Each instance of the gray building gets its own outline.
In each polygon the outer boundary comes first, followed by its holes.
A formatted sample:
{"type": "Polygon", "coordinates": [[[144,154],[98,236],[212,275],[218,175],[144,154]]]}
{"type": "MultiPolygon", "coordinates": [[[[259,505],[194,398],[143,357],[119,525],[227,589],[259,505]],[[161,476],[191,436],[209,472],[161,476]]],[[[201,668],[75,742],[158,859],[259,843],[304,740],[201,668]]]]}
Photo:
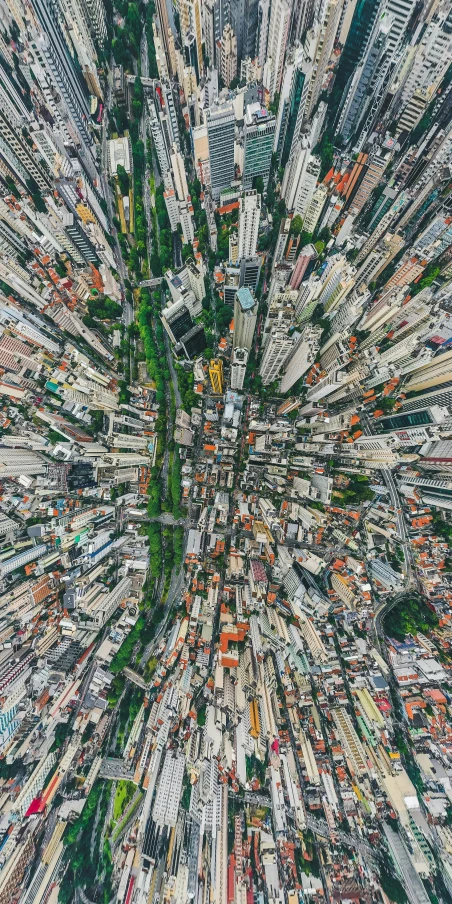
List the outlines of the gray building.
{"type": "Polygon", "coordinates": [[[207,110],[206,116],[209,150],[212,196],[217,200],[222,189],[229,187],[235,176],[234,153],[235,119],[232,101],[219,106],[214,106],[207,110]]]}
{"type": "Polygon", "coordinates": [[[239,348],[251,350],[257,317],[258,303],[248,288],[242,286],[236,294],[234,305],[234,334],[233,341],[234,349],[239,348]]]}
{"type": "Polygon", "coordinates": [[[246,191],[253,188],[254,179],[259,176],[263,178],[264,190],[267,188],[270,171],[274,140],[275,136],[276,118],[259,103],[248,105],[245,116],[244,137],[244,152],[243,187],[246,191]]]}

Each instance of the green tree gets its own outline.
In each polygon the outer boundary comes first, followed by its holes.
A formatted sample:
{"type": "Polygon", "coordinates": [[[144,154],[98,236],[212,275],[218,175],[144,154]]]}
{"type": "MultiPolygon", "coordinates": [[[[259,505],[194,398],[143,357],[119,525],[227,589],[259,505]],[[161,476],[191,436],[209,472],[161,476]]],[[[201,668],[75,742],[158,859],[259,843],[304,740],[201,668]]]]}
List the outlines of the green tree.
{"type": "Polygon", "coordinates": [[[302,233],[303,225],[303,221],[300,215],[298,214],[293,217],[291,222],[290,229],[290,233],[296,236],[300,235],[302,233]]]}
{"type": "Polygon", "coordinates": [[[390,900],[398,904],[405,904],[408,900],[407,896],[402,885],[392,869],[385,863],[381,868],[380,877],[381,887],[390,900]]]}
{"type": "Polygon", "coordinates": [[[129,176],[126,171],[124,167],[120,164],[118,164],[117,169],[117,176],[120,189],[122,196],[127,196],[129,192],[130,184],[129,176]]]}
{"type": "Polygon", "coordinates": [[[332,144],[334,132],[329,129],[325,130],[319,143],[316,147],[314,152],[321,158],[321,167],[319,175],[319,181],[323,180],[331,168],[333,163],[334,148],[332,144]]]}
{"type": "Polygon", "coordinates": [[[125,34],[125,38],[131,51],[136,58],[139,52],[141,33],[141,16],[138,4],[133,2],[128,4],[125,20],[125,26],[124,30],[125,34]]]}
{"type": "Polygon", "coordinates": [[[276,116],[278,112],[280,95],[277,92],[269,105],[269,110],[276,116]]]}
{"type": "Polygon", "coordinates": [[[142,115],[144,96],[144,92],[141,80],[138,74],[135,79],[132,95],[132,111],[135,119],[139,119],[142,115]]]}

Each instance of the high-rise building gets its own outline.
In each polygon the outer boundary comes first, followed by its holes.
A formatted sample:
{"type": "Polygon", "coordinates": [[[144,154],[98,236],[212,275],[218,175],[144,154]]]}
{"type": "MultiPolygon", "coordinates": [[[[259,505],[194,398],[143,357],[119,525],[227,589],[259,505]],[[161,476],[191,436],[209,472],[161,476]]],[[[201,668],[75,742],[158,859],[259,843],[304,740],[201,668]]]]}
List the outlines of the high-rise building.
{"type": "Polygon", "coordinates": [[[203,21],[203,31],[205,47],[205,52],[207,59],[206,66],[210,65],[211,66],[215,65],[216,52],[215,39],[215,0],[204,0],[202,5],[203,21]]]}
{"type": "Polygon", "coordinates": [[[245,115],[244,134],[244,160],[242,181],[244,189],[251,189],[255,179],[260,176],[263,180],[264,190],[266,190],[270,173],[276,122],[276,118],[258,103],[247,106],[245,115]]]}
{"type": "MultiPolygon", "coordinates": [[[[170,223],[171,229],[172,232],[176,232],[180,221],[180,216],[179,205],[174,188],[170,186],[165,188],[163,196],[170,223]]],[[[166,176],[165,182],[169,181],[166,176]]]]}
{"type": "Polygon", "coordinates": [[[260,273],[262,265],[262,256],[256,256],[249,258],[243,258],[240,260],[240,264],[239,287],[245,286],[254,292],[258,286],[260,273]]]}
{"type": "Polygon", "coordinates": [[[336,36],[342,7],[342,0],[326,0],[321,9],[322,19],[317,26],[316,43],[313,61],[313,73],[309,86],[306,104],[306,115],[309,116],[313,111],[319,99],[327,68],[330,62],[331,54],[336,36]]]}
{"type": "Polygon", "coordinates": [[[368,228],[371,233],[379,224],[383,217],[390,208],[398,194],[396,189],[386,186],[378,199],[373,206],[370,216],[370,220],[368,228]]]}
{"type": "Polygon", "coordinates": [[[369,38],[366,42],[366,49],[362,54],[362,58],[350,79],[343,96],[340,115],[337,125],[337,129],[344,139],[348,141],[361,118],[364,99],[380,59],[385,51],[387,38],[390,30],[391,22],[388,16],[384,15],[376,19],[369,38]]]}
{"type": "Polygon", "coordinates": [[[289,335],[286,327],[276,322],[272,327],[264,350],[259,371],[263,384],[268,385],[278,379],[281,373],[283,366],[291,352],[293,345],[293,340],[289,335]]]}
{"type": "Polygon", "coordinates": [[[169,155],[161,121],[157,112],[157,108],[154,99],[148,97],[149,123],[154,147],[159,165],[160,170],[164,175],[170,168],[169,155]]]}
{"type": "Polygon", "coordinates": [[[171,153],[173,146],[177,151],[181,151],[181,144],[179,132],[177,113],[174,97],[172,85],[167,79],[163,79],[159,87],[159,91],[156,91],[156,96],[163,107],[162,111],[166,118],[166,127],[168,134],[168,152],[171,153]]]}
{"type": "Polygon", "coordinates": [[[391,235],[388,231],[377,245],[375,249],[371,250],[361,265],[356,275],[356,286],[362,284],[367,285],[376,280],[390,262],[403,248],[404,243],[402,238],[398,234],[391,235]]]}
{"type": "Polygon", "coordinates": [[[261,197],[256,191],[252,190],[243,193],[240,198],[238,240],[238,252],[237,259],[248,258],[252,258],[256,255],[261,206],[261,197]]]}
{"type": "MultiPolygon", "coordinates": [[[[301,58],[294,66],[291,78],[291,82],[284,122],[281,128],[278,147],[282,166],[286,165],[291,153],[292,148],[299,140],[303,121],[310,80],[312,73],[312,65],[301,58]]],[[[281,105],[281,115],[284,107],[281,105]]]]}
{"type": "Polygon", "coordinates": [[[103,48],[105,44],[107,36],[106,10],[103,0],[81,0],[81,5],[86,11],[89,26],[92,33],[99,46],[103,48]]]}
{"type": "Polygon", "coordinates": [[[280,155],[285,131],[287,124],[290,97],[296,62],[299,59],[303,59],[304,52],[302,48],[293,49],[289,48],[287,51],[283,76],[279,98],[276,126],[275,131],[274,152],[280,155]]]}
{"type": "Polygon", "coordinates": [[[248,288],[242,287],[237,292],[235,296],[234,307],[234,331],[233,344],[234,348],[245,348],[249,351],[251,350],[255,329],[257,317],[258,303],[248,288]]]}
{"type": "Polygon", "coordinates": [[[303,279],[309,277],[315,265],[318,255],[315,248],[311,243],[302,248],[298,256],[293,273],[290,279],[290,287],[295,290],[299,288],[303,279]]]}
{"type": "Polygon", "coordinates": [[[355,8],[344,47],[339,62],[336,78],[336,83],[343,91],[347,85],[356,67],[360,64],[367,47],[367,44],[382,4],[383,0],[357,0],[355,8]]]}
{"type": "Polygon", "coordinates": [[[322,327],[308,324],[302,332],[285,364],[284,373],[281,380],[280,388],[280,392],[284,393],[290,389],[306,372],[316,359],[319,348],[322,331],[322,327]]]}
{"type": "Polygon", "coordinates": [[[232,3],[231,0],[214,0],[213,8],[214,40],[215,45],[214,50],[214,56],[210,58],[210,66],[218,66],[219,62],[219,58],[218,53],[222,35],[226,25],[229,24],[235,29],[236,25],[236,17],[235,13],[237,5],[236,0],[232,3]]]}
{"type": "MultiPolygon", "coordinates": [[[[308,233],[313,234],[315,230],[328,196],[328,190],[323,184],[319,184],[313,194],[304,215],[303,226],[304,230],[308,233]]],[[[321,225],[323,226],[323,220],[321,225]]]]}
{"type": "Polygon", "coordinates": [[[215,358],[217,359],[211,359],[209,366],[209,375],[213,392],[216,394],[222,394],[224,382],[223,373],[223,363],[221,359],[215,358]]]}
{"type": "Polygon", "coordinates": [[[44,95],[52,117],[62,129],[63,135],[69,137],[77,148],[79,158],[90,178],[100,187],[100,178],[96,163],[96,149],[89,126],[90,118],[89,89],[80,74],[80,69],[69,53],[63,29],[62,15],[54,1],[35,0],[27,32],[27,48],[30,54],[28,63],[31,82],[35,79],[44,95]]]}
{"type": "Polygon", "coordinates": [[[180,344],[187,359],[191,359],[201,354],[206,349],[207,343],[204,328],[201,324],[195,324],[188,332],[181,337],[180,344]]]}
{"type": "Polygon", "coordinates": [[[351,210],[359,213],[367,202],[373,190],[379,183],[383,175],[385,169],[388,163],[388,159],[375,153],[368,160],[366,169],[351,203],[351,210]]]}
{"type": "Polygon", "coordinates": [[[228,88],[237,75],[237,38],[230,24],[226,24],[223,33],[221,40],[220,53],[220,73],[224,83],[228,88]]]}
{"type": "Polygon", "coordinates": [[[213,199],[218,199],[222,189],[230,187],[235,175],[234,153],[235,117],[233,104],[229,102],[219,106],[212,106],[206,112],[207,132],[209,149],[210,179],[213,199]]]}
{"type": "Polygon", "coordinates": [[[195,36],[193,32],[188,32],[184,38],[183,47],[183,51],[185,66],[184,73],[189,72],[194,74],[194,80],[196,85],[199,83],[201,75],[199,68],[197,44],[195,36]]]}
{"type": "Polygon", "coordinates": [[[308,208],[315,191],[320,170],[320,159],[312,155],[309,141],[303,137],[292,151],[292,156],[285,170],[281,192],[281,196],[285,199],[287,209],[295,214],[300,214],[303,218],[308,208]]]}
{"type": "Polygon", "coordinates": [[[236,231],[229,236],[229,263],[233,265],[237,264],[238,256],[238,236],[236,231]]]}
{"type": "Polygon", "coordinates": [[[319,300],[323,305],[327,305],[333,294],[339,286],[344,275],[347,271],[347,262],[345,258],[342,254],[336,254],[331,256],[319,270],[320,288],[318,295],[319,300]]]}
{"type": "Polygon", "coordinates": [[[300,42],[308,30],[312,27],[316,8],[315,0],[294,0],[292,7],[292,13],[290,29],[290,40],[291,44],[295,44],[296,42],[300,42]]]}
{"type": "Polygon", "coordinates": [[[434,17],[428,25],[416,50],[411,66],[406,68],[398,82],[400,86],[396,92],[391,106],[396,114],[410,104],[411,99],[416,95],[421,96],[428,102],[437,88],[449,64],[452,48],[452,10],[448,4],[438,9],[434,17]]]}
{"type": "Polygon", "coordinates": [[[435,217],[415,240],[414,247],[415,252],[421,255],[429,260],[442,254],[452,243],[452,221],[451,217],[442,214],[435,217]]]}
{"type": "Polygon", "coordinates": [[[195,235],[193,216],[193,208],[190,200],[187,201],[179,202],[179,214],[182,231],[182,242],[185,244],[193,242],[195,235]]]}
{"type": "Polygon", "coordinates": [[[259,0],[258,9],[257,30],[255,51],[260,67],[263,67],[267,58],[268,33],[270,17],[270,0],[259,0]]]}
{"type": "Polygon", "coordinates": [[[288,0],[272,0],[268,31],[267,51],[264,69],[264,84],[273,100],[276,93],[280,91],[282,79],[284,60],[286,50],[290,21],[291,8],[288,0]]]}
{"type": "Polygon", "coordinates": [[[386,7],[387,14],[392,18],[392,24],[388,38],[387,44],[389,53],[393,52],[399,41],[403,39],[405,33],[409,22],[416,6],[416,0],[387,0],[386,7]]]}
{"type": "Polygon", "coordinates": [[[452,473],[452,441],[447,440],[434,441],[429,443],[420,462],[423,470],[442,471],[445,473],[452,473]]]}
{"type": "Polygon", "coordinates": [[[429,99],[424,91],[418,89],[411,97],[398,119],[395,134],[398,139],[402,132],[410,132],[417,124],[420,120],[425,110],[429,99]]]}
{"type": "Polygon", "coordinates": [[[426,260],[417,258],[417,255],[413,255],[406,260],[402,261],[391,278],[386,282],[386,287],[397,286],[403,287],[408,285],[416,280],[424,270],[426,264],[426,260]]]}
{"type": "Polygon", "coordinates": [[[178,200],[182,202],[187,200],[189,194],[184,162],[183,158],[179,151],[174,147],[170,158],[174,181],[174,185],[177,194],[178,200]]]}
{"type": "Polygon", "coordinates": [[[232,357],[231,368],[231,374],[230,385],[232,390],[242,390],[243,388],[244,381],[249,353],[247,349],[243,348],[234,348],[232,357]]]}
{"type": "Polygon", "coordinates": [[[193,321],[191,314],[186,305],[180,305],[175,311],[170,314],[165,315],[165,312],[162,313],[162,322],[169,335],[172,342],[176,343],[192,329],[193,321]]]}
{"type": "Polygon", "coordinates": [[[247,58],[254,59],[256,55],[256,43],[258,27],[259,0],[236,0],[231,4],[234,8],[233,16],[234,22],[234,27],[237,37],[237,50],[239,63],[247,58]]]}
{"type": "Polygon", "coordinates": [[[34,179],[40,190],[45,192],[49,190],[51,183],[50,174],[41,166],[24,135],[25,126],[19,129],[17,121],[11,120],[10,111],[5,103],[0,111],[0,157],[2,164],[9,172],[12,178],[19,181],[25,188],[29,179],[34,179]]]}
{"type": "MultiPolygon", "coordinates": [[[[97,54],[93,38],[94,34],[89,25],[86,4],[81,0],[57,0],[57,5],[61,11],[66,31],[69,35],[77,55],[80,67],[90,92],[102,100],[102,89],[97,70],[97,54]]],[[[104,27],[105,25],[105,13],[104,15],[104,27]]]]}
{"type": "Polygon", "coordinates": [[[181,33],[184,44],[184,48],[187,48],[190,62],[187,61],[187,65],[195,66],[198,82],[202,74],[204,65],[202,47],[203,42],[202,31],[202,17],[201,0],[180,0],[179,6],[180,24],[181,33]],[[188,44],[186,39],[190,37],[188,44]]]}
{"type": "Polygon", "coordinates": [[[166,60],[166,65],[170,76],[174,76],[173,59],[173,54],[171,44],[171,33],[167,5],[166,0],[156,0],[156,10],[159,28],[158,30],[164,51],[166,60]]]}
{"type": "Polygon", "coordinates": [[[10,124],[17,127],[23,126],[32,121],[32,113],[22,96],[21,88],[14,70],[8,71],[5,66],[0,69],[0,108],[6,116],[10,124]]]}

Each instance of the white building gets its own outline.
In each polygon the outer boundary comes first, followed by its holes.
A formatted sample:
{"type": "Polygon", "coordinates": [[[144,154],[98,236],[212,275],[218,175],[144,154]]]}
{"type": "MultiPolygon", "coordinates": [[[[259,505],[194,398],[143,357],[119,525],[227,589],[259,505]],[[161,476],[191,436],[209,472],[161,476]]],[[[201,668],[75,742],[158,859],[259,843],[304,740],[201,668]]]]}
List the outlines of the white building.
{"type": "Polygon", "coordinates": [[[292,146],[292,153],[286,168],[283,180],[281,195],[285,199],[288,210],[300,215],[304,218],[314,195],[317,185],[317,181],[320,170],[320,159],[312,156],[310,143],[306,137],[302,137],[297,144],[292,146]]]}
{"type": "Polygon", "coordinates": [[[263,384],[267,385],[278,379],[285,363],[293,347],[293,339],[289,338],[287,331],[283,326],[277,324],[271,329],[263,355],[259,371],[263,384]]]}
{"type": "Polygon", "coordinates": [[[315,230],[326,200],[328,196],[327,188],[322,184],[317,186],[306,210],[303,222],[303,229],[307,232],[313,234],[315,230]]]}
{"type": "Polygon", "coordinates": [[[179,206],[174,188],[169,188],[164,191],[164,200],[170,222],[172,232],[176,232],[180,221],[179,206]]]}
{"type": "Polygon", "coordinates": [[[182,785],[185,767],[185,757],[183,754],[168,751],[163,766],[154,804],[153,813],[153,818],[156,824],[160,826],[174,827],[176,825],[179,813],[179,808],[182,791],[182,785]]]}
{"type": "Polygon", "coordinates": [[[226,24],[222,35],[220,49],[220,71],[224,84],[228,87],[237,74],[237,38],[230,24],[226,24]]]}
{"type": "Polygon", "coordinates": [[[249,354],[248,349],[236,347],[233,352],[231,367],[231,372],[230,385],[232,390],[242,390],[245,376],[247,363],[249,354]]]}
{"type": "Polygon", "coordinates": [[[193,242],[195,235],[192,213],[193,209],[189,203],[185,202],[179,202],[179,207],[180,221],[182,228],[182,240],[184,244],[193,242]]]}
{"type": "Polygon", "coordinates": [[[329,64],[338,27],[343,4],[341,0],[327,0],[322,5],[321,14],[322,20],[316,24],[316,30],[315,34],[316,40],[313,58],[313,74],[310,84],[306,107],[306,116],[309,117],[317,103],[321,93],[327,68],[329,64]]]}
{"type": "Polygon", "coordinates": [[[257,246],[259,225],[261,206],[261,198],[256,191],[250,190],[242,194],[240,200],[238,242],[238,259],[255,257],[257,246]]]}
{"type": "Polygon", "coordinates": [[[182,156],[175,146],[173,146],[173,150],[170,156],[171,164],[174,180],[174,184],[178,200],[181,202],[187,201],[189,193],[183,157],[182,156]]]}
{"type": "Polygon", "coordinates": [[[316,359],[319,348],[322,331],[321,327],[308,324],[304,329],[293,350],[286,366],[285,372],[281,381],[280,390],[283,394],[299,379],[303,376],[316,359]]]}
{"type": "Polygon", "coordinates": [[[264,84],[273,99],[276,93],[280,91],[282,79],[284,60],[287,43],[291,12],[291,6],[287,0],[272,0],[268,31],[268,37],[263,78],[264,84]]]}

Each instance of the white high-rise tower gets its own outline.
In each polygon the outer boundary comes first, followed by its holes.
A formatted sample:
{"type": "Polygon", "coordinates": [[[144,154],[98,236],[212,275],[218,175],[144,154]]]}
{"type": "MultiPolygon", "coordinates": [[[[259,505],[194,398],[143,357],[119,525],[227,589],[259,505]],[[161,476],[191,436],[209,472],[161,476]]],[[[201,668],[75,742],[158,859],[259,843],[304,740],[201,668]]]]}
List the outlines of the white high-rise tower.
{"type": "Polygon", "coordinates": [[[238,259],[254,257],[256,253],[261,205],[261,199],[259,194],[254,189],[243,193],[240,199],[239,224],[238,259]]]}

